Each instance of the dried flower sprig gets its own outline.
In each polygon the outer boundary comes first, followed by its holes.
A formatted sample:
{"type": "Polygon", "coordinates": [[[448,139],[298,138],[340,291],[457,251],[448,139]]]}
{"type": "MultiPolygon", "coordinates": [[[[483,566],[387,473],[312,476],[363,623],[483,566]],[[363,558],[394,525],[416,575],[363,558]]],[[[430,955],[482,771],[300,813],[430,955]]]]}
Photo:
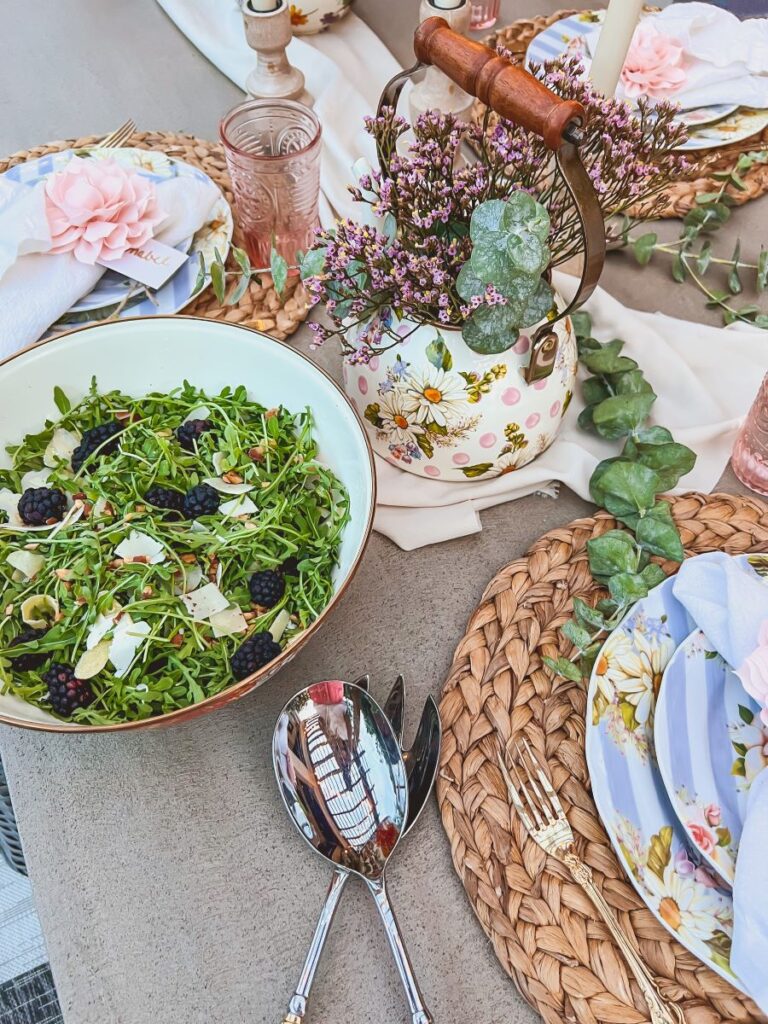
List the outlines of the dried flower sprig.
{"type": "Polygon", "coordinates": [[[617,224],[609,239],[632,249],[639,264],[646,266],[657,252],[670,257],[672,278],[679,284],[689,280],[703,293],[707,307],[720,309],[724,324],[740,321],[759,328],[768,329],[768,309],[752,302],[744,304],[737,300],[744,289],[744,279],[751,280],[756,292],[763,293],[768,287],[768,250],[762,245],[755,263],[741,257],[741,239],[738,238],[731,256],[715,255],[711,238],[730,218],[734,202],[729,190],[743,191],[746,187],[742,175],[756,164],[768,164],[768,149],[764,148],[740,154],[733,169],[714,172],[713,177],[721,183],[715,191],[701,192],[696,197],[696,205],[684,218],[680,237],[674,242],[662,243],[655,232],[646,232],[640,235],[632,235],[633,223],[628,217],[617,224]],[[720,268],[724,273],[724,289],[704,279],[709,271],[720,268]]]}
{"type": "MultiPolygon", "coordinates": [[[[410,125],[390,109],[366,122],[383,162],[380,170],[365,169],[350,192],[368,211],[362,222],[347,220],[318,234],[317,244],[302,263],[302,276],[315,300],[324,302],[333,325],[311,324],[317,345],[336,335],[350,358],[363,363],[376,352],[400,343],[410,328],[401,321],[428,322],[463,328],[466,342],[479,351],[500,351],[514,342],[517,329],[541,318],[551,306],[551,293],[545,279],[549,270],[584,251],[579,220],[561,176],[553,173],[551,154],[540,139],[517,125],[493,115],[482,125],[462,125],[449,115],[429,111],[413,125],[413,140],[404,154],[397,144],[410,125]],[[512,259],[507,268],[515,277],[521,271],[537,279],[532,287],[515,288],[501,266],[479,275],[462,268],[483,265],[482,255],[472,256],[484,243],[483,232],[471,228],[487,218],[490,231],[499,231],[499,216],[474,216],[498,202],[508,204],[516,193],[527,193],[531,207],[544,208],[549,232],[526,250],[520,266],[512,259]],[[479,156],[477,162],[461,162],[458,149],[467,141],[479,156]]],[[[685,139],[685,128],[674,123],[674,107],[640,102],[635,112],[625,103],[595,94],[576,58],[560,58],[535,71],[551,90],[583,103],[586,113],[581,151],[606,219],[641,203],[651,215],[666,184],[688,168],[676,150],[685,139]]],[[[510,242],[503,259],[520,246],[510,242]]]]}

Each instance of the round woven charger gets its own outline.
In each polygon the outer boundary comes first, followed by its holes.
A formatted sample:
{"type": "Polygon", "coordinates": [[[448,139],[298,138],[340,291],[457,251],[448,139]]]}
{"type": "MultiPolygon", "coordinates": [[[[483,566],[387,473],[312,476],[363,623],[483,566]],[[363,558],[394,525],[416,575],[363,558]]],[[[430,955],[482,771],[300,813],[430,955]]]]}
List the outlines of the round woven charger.
{"type": "MultiPolygon", "coordinates": [[[[289,278],[282,296],[277,295],[270,275],[263,274],[260,282],[253,280],[236,306],[221,306],[211,288],[205,290],[185,308],[184,313],[246,325],[268,333],[279,340],[283,340],[294,332],[307,316],[310,307],[306,291],[297,276],[289,278]]],[[[128,142],[129,146],[158,151],[201,169],[221,188],[228,202],[233,203],[232,189],[221,144],[202,140],[190,134],[153,131],[141,131],[134,134],[128,142]]],[[[89,136],[73,140],[55,141],[0,159],[0,174],[18,164],[54,152],[91,145],[98,141],[99,136],[89,136]]],[[[236,223],[233,243],[241,246],[242,240],[236,223]]],[[[230,258],[231,269],[237,269],[234,259],[230,258]]]]}
{"type": "MultiPolygon", "coordinates": [[[[639,899],[617,859],[593,803],[585,757],[586,686],[553,677],[541,657],[573,654],[558,630],[570,616],[576,595],[593,604],[603,593],[593,581],[587,564],[586,541],[616,526],[614,519],[602,512],[546,534],[522,557],[503,568],[491,581],[458,646],[439,706],[444,732],[437,796],[454,863],[472,906],[501,963],[523,995],[548,1023],[637,1024],[648,1020],[648,1009],[617,947],[589,899],[560,863],[548,857],[529,839],[511,807],[497,759],[511,738],[525,735],[547,765],[576,837],[578,854],[592,867],[597,883],[668,998],[681,1004],[687,1024],[766,1021],[754,1004],[677,943],[639,899]]],[[[768,506],[754,498],[693,493],[670,499],[688,556],[717,549],[734,554],[768,550],[768,506]]]]}
{"type": "MultiPolygon", "coordinates": [[[[733,170],[741,153],[768,148],[768,126],[761,133],[735,144],[690,154],[691,170],[686,180],[673,183],[666,191],[666,205],[655,215],[661,217],[680,217],[696,205],[696,194],[720,190],[722,182],[711,176],[716,172],[733,170]]],[[[579,12],[575,9],[565,9],[550,15],[521,19],[494,32],[486,41],[492,48],[501,45],[507,48],[522,62],[530,41],[552,23],[579,12]]],[[[736,204],[742,204],[768,192],[768,164],[757,164],[741,175],[744,185],[743,190],[729,186],[727,192],[736,204]]],[[[478,100],[473,109],[473,118],[479,124],[485,116],[485,106],[478,100]]]]}

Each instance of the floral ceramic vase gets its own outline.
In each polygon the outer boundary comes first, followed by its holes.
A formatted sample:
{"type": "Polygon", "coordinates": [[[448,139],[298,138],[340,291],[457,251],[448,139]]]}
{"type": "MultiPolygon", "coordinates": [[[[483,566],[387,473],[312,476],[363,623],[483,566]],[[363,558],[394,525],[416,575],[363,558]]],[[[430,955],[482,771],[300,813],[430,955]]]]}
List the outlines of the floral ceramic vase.
{"type": "Polygon", "coordinates": [[[295,3],[290,3],[290,12],[294,35],[306,35],[315,34],[325,30],[343,17],[348,12],[353,0],[299,0],[295,3]]]}
{"type": "Polygon", "coordinates": [[[344,361],[344,388],[366,424],[374,451],[406,471],[433,479],[453,481],[484,480],[515,471],[545,451],[553,442],[572,395],[578,360],[576,340],[569,317],[554,324],[560,342],[553,371],[547,378],[528,385],[524,378],[535,328],[520,336],[515,346],[500,354],[483,356],[473,352],[465,343],[459,330],[402,321],[395,327],[403,341],[363,363],[350,356],[344,361]]]}

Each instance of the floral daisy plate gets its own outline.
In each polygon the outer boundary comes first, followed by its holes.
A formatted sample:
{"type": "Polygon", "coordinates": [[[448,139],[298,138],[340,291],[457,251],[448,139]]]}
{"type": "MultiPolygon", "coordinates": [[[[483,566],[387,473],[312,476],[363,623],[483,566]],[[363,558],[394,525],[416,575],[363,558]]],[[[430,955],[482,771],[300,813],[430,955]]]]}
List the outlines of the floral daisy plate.
{"type": "MultiPolygon", "coordinates": [[[[729,103],[681,110],[674,120],[689,127],[689,138],[682,151],[691,151],[712,148],[731,142],[740,141],[761,130],[768,122],[768,112],[739,109],[737,104],[729,103]]],[[[539,64],[563,55],[580,57],[589,67],[600,34],[605,11],[582,11],[552,24],[531,40],[526,55],[526,65],[539,64]]]]}
{"type": "MultiPolygon", "coordinates": [[[[189,254],[187,260],[161,288],[152,291],[111,271],[105,273],[92,291],[81,299],[54,324],[46,336],[78,326],[112,317],[116,319],[129,316],[148,316],[177,313],[186,307],[210,282],[210,277],[206,277],[201,287],[197,287],[201,252],[207,267],[213,261],[216,248],[226,259],[233,233],[233,219],[229,205],[221,193],[207,221],[191,239],[184,240],[176,248],[189,254]]],[[[187,177],[210,180],[200,169],[160,153],[137,148],[88,149],[88,155],[94,159],[111,158],[156,182],[178,177],[187,177]]],[[[75,153],[72,149],[50,154],[17,165],[5,172],[5,176],[14,181],[31,185],[66,166],[75,153]]]]}
{"type": "Polygon", "coordinates": [[[671,805],[655,759],[653,735],[655,704],[662,676],[677,647],[689,636],[694,625],[672,593],[673,578],[668,579],[637,604],[608,638],[594,666],[589,688],[586,751],[595,802],[610,839],[636,891],[660,923],[688,950],[738,989],[742,987],[730,967],[733,920],[732,898],[721,881],[699,857],[671,805]]]}
{"type": "Polygon", "coordinates": [[[768,732],[760,722],[758,705],[745,691],[739,679],[700,630],[695,630],[672,656],[664,673],[656,707],[654,737],[658,766],[672,805],[690,839],[705,860],[729,885],[733,884],[737,850],[743,826],[747,796],[752,780],[765,767],[768,732]]]}

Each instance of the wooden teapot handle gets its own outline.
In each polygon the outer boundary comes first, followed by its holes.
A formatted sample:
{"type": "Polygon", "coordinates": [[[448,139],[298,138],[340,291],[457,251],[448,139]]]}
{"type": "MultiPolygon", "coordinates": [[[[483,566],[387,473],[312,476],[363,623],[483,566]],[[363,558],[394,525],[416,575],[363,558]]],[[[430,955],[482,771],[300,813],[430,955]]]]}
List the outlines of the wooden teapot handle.
{"type": "Polygon", "coordinates": [[[483,44],[469,39],[452,30],[444,18],[434,16],[421,23],[414,36],[414,51],[420,63],[437,67],[468,94],[476,97],[498,114],[539,135],[550,149],[557,150],[565,141],[578,142],[578,137],[574,135],[575,123],[584,119],[584,109],[578,101],[559,98],[527,71],[510,63],[483,44]]]}

